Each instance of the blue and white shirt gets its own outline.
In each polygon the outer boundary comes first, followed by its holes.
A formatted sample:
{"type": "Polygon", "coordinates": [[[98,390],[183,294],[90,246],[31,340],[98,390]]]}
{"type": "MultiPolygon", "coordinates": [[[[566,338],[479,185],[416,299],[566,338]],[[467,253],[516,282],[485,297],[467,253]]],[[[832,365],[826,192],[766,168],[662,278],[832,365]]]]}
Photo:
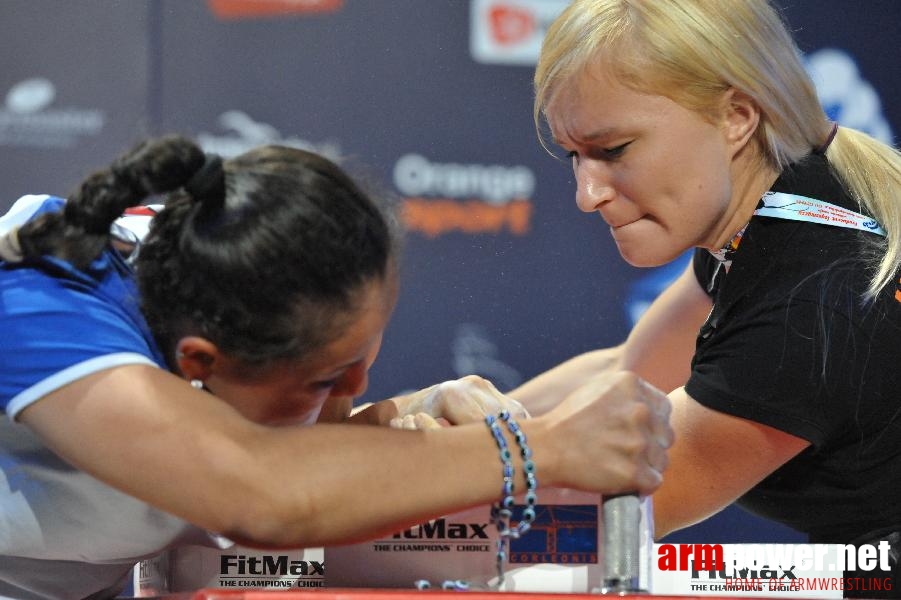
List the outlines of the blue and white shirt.
{"type": "MultiPolygon", "coordinates": [[[[28,405],[50,392],[94,372],[125,364],[149,364],[164,367],[165,363],[139,310],[139,300],[131,269],[114,250],[104,251],[84,272],[57,258],[44,257],[39,260],[13,264],[0,262],[0,354],[0,404],[11,418],[28,405]]],[[[49,211],[61,209],[64,200],[49,196],[25,196],[13,206],[18,221],[49,211]]],[[[0,218],[0,235],[10,226],[0,218]]]]}
{"type": "MultiPolygon", "coordinates": [[[[21,600],[56,598],[113,597],[122,589],[135,562],[182,543],[213,545],[217,541],[206,532],[110,487],[61,460],[29,429],[15,420],[25,407],[67,384],[98,371],[124,365],[144,364],[167,368],[139,309],[139,299],[131,268],[114,249],[108,249],[81,272],[62,260],[47,257],[16,263],[0,262],[0,403],[9,418],[0,418],[0,597],[21,600]]],[[[0,221],[0,235],[46,211],[61,210],[65,200],[50,196],[25,196],[0,221]]],[[[136,222],[138,239],[146,230],[146,220],[136,222]]]]}

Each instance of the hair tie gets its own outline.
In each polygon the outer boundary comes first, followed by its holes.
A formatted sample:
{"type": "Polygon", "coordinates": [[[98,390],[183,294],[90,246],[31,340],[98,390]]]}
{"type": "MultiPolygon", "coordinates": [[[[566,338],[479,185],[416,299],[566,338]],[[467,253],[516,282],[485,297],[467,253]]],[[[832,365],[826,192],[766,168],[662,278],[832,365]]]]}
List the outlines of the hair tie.
{"type": "Polygon", "coordinates": [[[814,154],[820,155],[824,155],[835,137],[839,126],[837,122],[833,122],[831,130],[825,141],[822,145],[818,147],[814,150],[814,154]]]}
{"type": "Polygon", "coordinates": [[[23,255],[20,243],[18,237],[18,226],[7,232],[5,235],[0,236],[0,259],[12,263],[19,262],[23,259],[23,255]]]}
{"type": "Polygon", "coordinates": [[[183,186],[184,190],[190,194],[195,201],[206,204],[211,200],[215,201],[215,204],[220,206],[224,203],[225,191],[225,177],[222,158],[218,154],[207,153],[204,163],[183,186]]]}

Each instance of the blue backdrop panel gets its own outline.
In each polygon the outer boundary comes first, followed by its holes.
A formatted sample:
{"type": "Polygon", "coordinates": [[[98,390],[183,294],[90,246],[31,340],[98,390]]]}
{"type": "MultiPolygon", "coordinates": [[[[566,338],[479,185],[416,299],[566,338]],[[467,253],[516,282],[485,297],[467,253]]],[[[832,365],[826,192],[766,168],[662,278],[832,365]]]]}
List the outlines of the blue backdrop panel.
{"type": "MultiPolygon", "coordinates": [[[[505,390],[576,353],[621,342],[640,313],[685,262],[643,271],[625,265],[598,215],[584,216],[575,206],[571,167],[540,148],[532,121],[531,71],[543,28],[565,4],[565,0],[324,0],[299,3],[285,0],[165,0],[134,2],[19,0],[0,3],[0,89],[6,96],[0,112],[0,171],[8,194],[0,202],[2,210],[22,193],[48,191],[65,194],[82,175],[147,133],[182,132],[196,137],[208,150],[229,156],[268,142],[313,149],[337,160],[394,203],[407,230],[400,300],[364,400],[374,400],[473,372],[485,375],[505,390]]],[[[890,142],[901,125],[897,40],[901,3],[891,0],[793,0],[784,7],[830,116],[890,142]]],[[[796,534],[731,508],[704,523],[671,535],[667,541],[718,542],[800,540],[796,534]]]]}
{"type": "Polygon", "coordinates": [[[82,0],[72,3],[49,0],[13,0],[0,3],[0,171],[5,194],[0,203],[3,210],[23,193],[52,192],[66,194],[89,171],[106,164],[111,157],[150,131],[148,120],[149,40],[153,30],[146,1],[110,2],[103,0],[82,0]]]}

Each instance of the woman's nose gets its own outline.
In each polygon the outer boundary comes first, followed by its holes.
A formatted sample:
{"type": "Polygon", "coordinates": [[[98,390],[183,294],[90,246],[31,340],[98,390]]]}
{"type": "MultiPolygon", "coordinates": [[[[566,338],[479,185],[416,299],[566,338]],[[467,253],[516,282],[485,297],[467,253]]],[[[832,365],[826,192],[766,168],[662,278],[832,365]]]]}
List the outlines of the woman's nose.
{"type": "Polygon", "coordinates": [[[348,369],[332,389],[330,396],[346,396],[359,397],[365,392],[368,386],[368,368],[364,363],[360,363],[348,369]]]}
{"type": "Polygon", "coordinates": [[[615,196],[615,191],[611,183],[609,174],[603,164],[598,161],[582,159],[578,164],[574,166],[577,185],[576,198],[577,206],[584,212],[595,212],[604,204],[612,200],[615,196]]]}

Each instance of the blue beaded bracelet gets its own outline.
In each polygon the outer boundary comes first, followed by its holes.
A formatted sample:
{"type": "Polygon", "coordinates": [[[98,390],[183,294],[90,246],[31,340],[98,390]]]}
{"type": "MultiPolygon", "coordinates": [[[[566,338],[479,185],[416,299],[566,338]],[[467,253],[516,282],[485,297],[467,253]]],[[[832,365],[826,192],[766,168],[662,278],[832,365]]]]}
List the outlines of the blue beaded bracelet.
{"type": "Polygon", "coordinates": [[[491,516],[498,530],[497,555],[498,587],[504,582],[504,563],[507,556],[506,547],[508,539],[518,539],[529,530],[536,516],[535,512],[537,481],[531,449],[528,445],[526,436],[508,411],[504,410],[499,413],[497,417],[488,414],[485,419],[498,446],[503,468],[502,500],[492,505],[491,516]],[[510,521],[515,503],[514,492],[514,470],[510,451],[505,438],[498,424],[498,418],[505,423],[510,433],[518,444],[523,462],[523,469],[526,482],[525,507],[520,521],[515,527],[511,527],[510,521]]]}
{"type": "Polygon", "coordinates": [[[491,516],[502,536],[504,532],[509,530],[509,520],[512,515],[512,509],[515,502],[514,497],[514,477],[515,473],[510,452],[505,438],[494,415],[486,415],[484,422],[488,425],[498,447],[501,461],[503,466],[502,475],[502,501],[492,505],[491,516]]]}
{"type": "Polygon", "coordinates": [[[517,538],[529,530],[536,517],[535,508],[537,501],[537,487],[536,468],[532,458],[532,451],[528,445],[526,436],[508,411],[504,410],[499,413],[499,418],[505,422],[509,431],[516,441],[520,449],[520,453],[523,460],[523,470],[526,481],[525,506],[521,520],[510,537],[517,538]]]}
{"type": "MultiPolygon", "coordinates": [[[[504,565],[507,557],[506,546],[509,539],[517,539],[528,531],[536,516],[535,510],[537,482],[532,454],[525,435],[508,411],[504,410],[497,415],[486,415],[485,420],[497,445],[502,465],[502,500],[492,504],[490,517],[497,527],[498,532],[496,560],[497,578],[492,587],[499,588],[505,580],[504,565]],[[525,507],[520,521],[515,527],[511,527],[510,522],[515,504],[514,489],[515,471],[507,441],[498,423],[498,419],[504,422],[507,428],[519,447],[523,463],[523,470],[526,482],[525,507]]],[[[441,589],[463,591],[471,589],[470,583],[462,580],[449,580],[442,583],[441,589]]],[[[417,580],[414,585],[420,590],[431,589],[431,583],[426,580],[417,580]]]]}

